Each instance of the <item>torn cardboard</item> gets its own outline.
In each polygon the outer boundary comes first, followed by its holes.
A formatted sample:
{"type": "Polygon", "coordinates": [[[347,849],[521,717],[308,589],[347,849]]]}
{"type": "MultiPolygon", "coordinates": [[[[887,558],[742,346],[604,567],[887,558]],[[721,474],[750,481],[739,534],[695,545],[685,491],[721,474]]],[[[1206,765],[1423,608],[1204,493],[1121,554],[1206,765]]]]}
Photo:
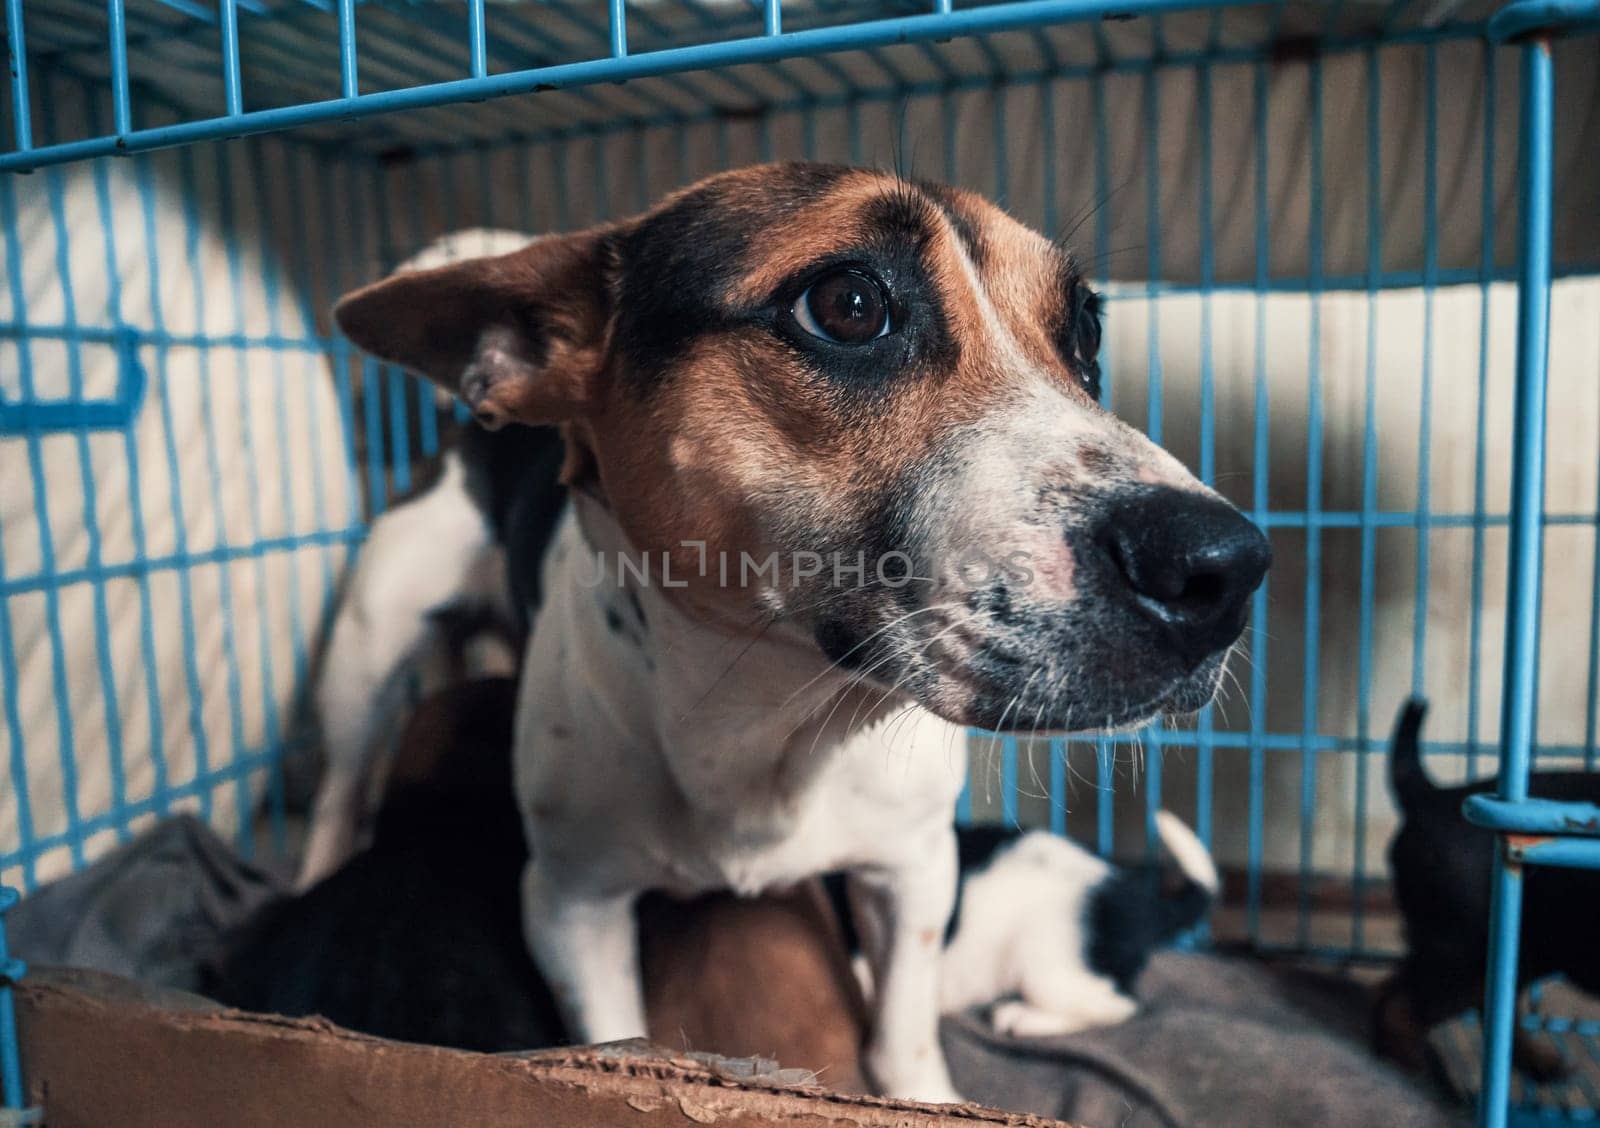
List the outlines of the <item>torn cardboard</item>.
{"type": "Polygon", "coordinates": [[[410,1128],[421,1124],[557,1128],[689,1128],[700,1125],[841,1128],[1063,1128],[1059,1122],[972,1106],[934,1106],[877,1098],[840,1095],[809,1083],[809,1075],[768,1061],[673,1053],[639,1042],[508,1055],[487,1055],[386,1041],[347,1031],[319,1019],[290,1020],[217,1008],[191,996],[156,995],[114,977],[40,971],[29,975],[16,991],[24,1073],[31,1104],[42,1106],[50,1128],[217,1128],[278,1128],[287,1122],[305,1128],[410,1128]]]}

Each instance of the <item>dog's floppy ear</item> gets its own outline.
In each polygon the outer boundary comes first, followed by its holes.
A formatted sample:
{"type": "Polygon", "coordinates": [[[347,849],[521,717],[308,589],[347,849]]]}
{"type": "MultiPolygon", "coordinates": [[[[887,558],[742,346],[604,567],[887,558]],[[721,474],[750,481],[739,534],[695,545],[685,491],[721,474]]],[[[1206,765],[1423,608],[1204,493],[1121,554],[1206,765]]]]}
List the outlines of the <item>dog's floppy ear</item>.
{"type": "Polygon", "coordinates": [[[610,238],[598,229],[537,239],[509,254],[471,259],[431,269],[396,274],[343,297],[334,310],[339,328],[363,351],[423,375],[462,398],[482,424],[494,429],[508,422],[555,424],[584,414],[593,397],[604,362],[610,302],[610,238]]]}

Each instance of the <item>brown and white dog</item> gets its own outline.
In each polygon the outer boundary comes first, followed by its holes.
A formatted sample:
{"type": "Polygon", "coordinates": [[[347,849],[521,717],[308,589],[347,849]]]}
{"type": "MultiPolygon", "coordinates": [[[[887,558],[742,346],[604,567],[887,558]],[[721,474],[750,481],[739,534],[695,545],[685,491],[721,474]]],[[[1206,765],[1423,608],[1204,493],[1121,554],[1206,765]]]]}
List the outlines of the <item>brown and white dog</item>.
{"type": "Polygon", "coordinates": [[[340,327],[362,349],[423,374],[461,397],[485,426],[556,425],[565,446],[559,474],[572,496],[546,545],[517,514],[547,515],[549,433],[519,427],[473,440],[450,458],[437,487],[384,519],[344,610],[322,700],[361,715],[368,690],[405,658],[392,641],[469,586],[483,560],[504,544],[511,585],[538,606],[522,669],[515,754],[516,788],[532,853],[522,884],[526,938],[574,1033],[596,1042],[644,1032],[633,903],[644,890],[753,892],[843,870],[878,989],[865,1062],[877,1086],[894,1095],[957,1101],[937,1043],[940,947],[957,880],[953,812],[965,765],[963,725],[1038,731],[1114,729],[1209,701],[1270,557],[1263,535],[1170,456],[1098,405],[1099,301],[1068,253],[973,194],[871,171],[784,163],[713,176],[631,220],[535,241],[512,253],[392,276],[342,300],[340,327]]]}

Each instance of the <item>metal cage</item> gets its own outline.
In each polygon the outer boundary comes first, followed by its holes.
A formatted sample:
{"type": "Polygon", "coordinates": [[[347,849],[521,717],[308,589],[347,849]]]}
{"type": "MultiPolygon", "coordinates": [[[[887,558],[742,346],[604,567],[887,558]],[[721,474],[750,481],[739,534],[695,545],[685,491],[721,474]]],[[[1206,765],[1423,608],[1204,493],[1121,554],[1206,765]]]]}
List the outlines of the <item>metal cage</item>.
{"type": "MultiPolygon", "coordinates": [[[[1076,246],[1109,295],[1107,400],[1181,455],[1270,533],[1280,565],[1256,599],[1246,662],[1226,696],[1192,724],[1079,742],[975,734],[962,818],[1044,824],[1097,843],[1144,842],[1161,805],[1189,811],[1241,894],[1213,930],[1263,949],[1381,962],[1397,943],[1385,924],[1383,744],[1390,711],[1409,690],[1450,702],[1425,750],[1436,770],[1479,776],[1501,765],[1500,795],[1471,803],[1466,815],[1500,835],[1479,1123],[1593,1119],[1600,1096],[1583,1076],[1560,1090],[1517,1083],[1510,1072],[1520,871],[1527,865],[1600,865],[1600,810],[1527,800],[1530,764],[1600,766],[1600,176],[1600,73],[1596,0],[1280,0],[1271,4],[1182,0],[495,0],[6,0],[8,148],[0,152],[0,225],[6,243],[0,349],[0,877],[27,890],[84,864],[161,814],[193,809],[248,849],[284,848],[291,805],[283,769],[312,743],[302,695],[347,555],[458,418],[406,375],[357,356],[329,325],[330,302],[452,228],[562,229],[640,208],[661,191],[730,165],[791,156],[887,164],[974,187],[1076,246]]],[[[23,974],[0,933],[0,1070],[6,1107],[23,1101],[8,984],[23,974]]],[[[1526,1015],[1520,1018],[1600,1065],[1600,1020],[1526,1015]]]]}

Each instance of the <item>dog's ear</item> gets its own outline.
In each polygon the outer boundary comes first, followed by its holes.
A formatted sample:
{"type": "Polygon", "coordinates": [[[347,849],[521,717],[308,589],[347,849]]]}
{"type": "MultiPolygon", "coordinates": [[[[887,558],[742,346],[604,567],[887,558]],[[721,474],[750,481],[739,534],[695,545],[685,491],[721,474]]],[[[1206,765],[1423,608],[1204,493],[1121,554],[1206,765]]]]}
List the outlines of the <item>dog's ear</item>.
{"type": "Polygon", "coordinates": [[[334,310],[339,328],[362,350],[425,376],[463,399],[480,422],[493,429],[510,422],[556,424],[583,415],[593,400],[605,358],[610,309],[611,239],[604,229],[596,229],[567,235],[542,237],[509,254],[471,259],[431,269],[396,274],[343,297],[334,310]]]}

